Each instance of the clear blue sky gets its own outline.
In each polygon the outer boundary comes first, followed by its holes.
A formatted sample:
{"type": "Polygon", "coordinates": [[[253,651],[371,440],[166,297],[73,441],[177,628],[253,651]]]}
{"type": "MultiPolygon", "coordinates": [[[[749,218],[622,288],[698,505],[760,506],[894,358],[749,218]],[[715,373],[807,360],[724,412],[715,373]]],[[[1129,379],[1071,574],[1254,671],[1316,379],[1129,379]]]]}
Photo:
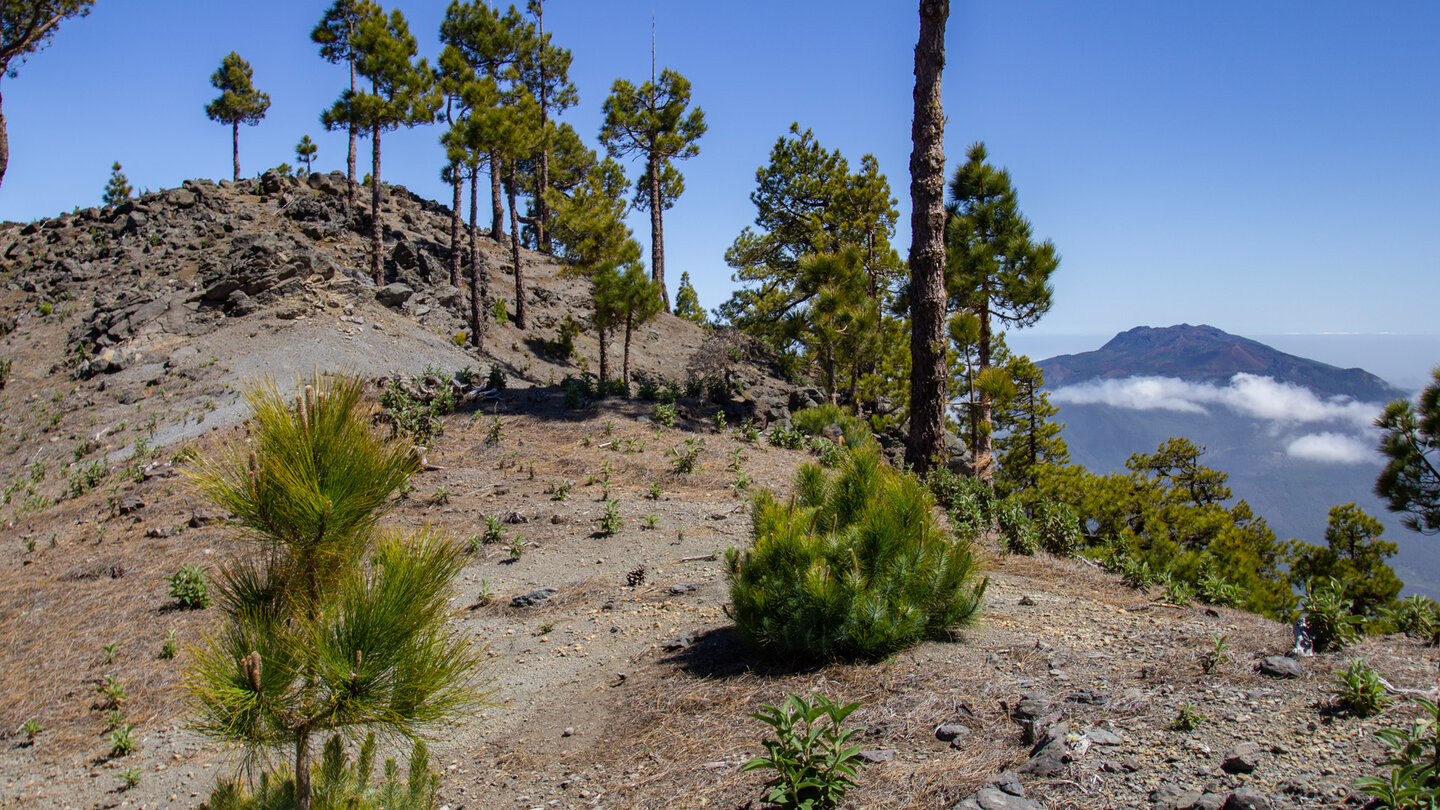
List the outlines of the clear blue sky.
{"type": "MultiPolygon", "coordinates": [[[[1113,333],[1139,324],[1208,323],[1241,334],[1360,332],[1434,333],[1440,289],[1440,2],[1185,2],[954,1],[948,35],[946,152],[952,167],[971,141],[985,140],[993,160],[1010,169],[1036,234],[1053,239],[1062,255],[1054,307],[1032,334],[1113,333]]],[[[563,116],[594,146],[602,103],[614,78],[648,78],[652,13],[658,37],[658,63],[689,76],[710,128],[698,157],[683,164],[687,191],[666,218],[667,269],[672,286],[688,270],[707,309],[721,303],[733,285],[722,252],[753,216],[754,173],[793,120],[854,162],[875,153],[902,211],[896,246],[908,248],[908,163],[916,3],[894,0],[728,2],[549,0],[545,19],[556,43],[572,50],[581,104],[563,116]]],[[[136,187],[164,188],[190,177],[229,176],[230,130],[205,118],[209,75],[232,48],[253,64],[256,84],[274,100],[265,122],[241,132],[242,171],[248,175],[293,158],[293,145],[305,133],[319,142],[319,169],[343,168],[344,138],[322,132],[317,116],[342,90],[346,72],[321,60],[307,35],[328,4],[323,0],[100,0],[89,18],[66,23],[52,44],[1,85],[11,141],[10,167],[0,190],[0,219],[27,220],[97,203],[111,163],[118,159],[136,187]]],[[[386,136],[383,177],[445,202],[437,126],[386,136]]],[[[432,60],[444,1],[398,2],[432,60]]],[[[647,219],[631,216],[639,241],[648,248],[647,219]]]]}

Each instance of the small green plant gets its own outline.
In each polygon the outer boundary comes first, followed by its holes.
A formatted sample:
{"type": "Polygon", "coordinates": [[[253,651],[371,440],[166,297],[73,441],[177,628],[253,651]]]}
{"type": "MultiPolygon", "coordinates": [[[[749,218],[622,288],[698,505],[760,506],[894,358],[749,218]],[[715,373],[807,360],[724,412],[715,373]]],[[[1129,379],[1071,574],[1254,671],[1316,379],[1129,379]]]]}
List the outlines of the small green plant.
{"type": "Polygon", "coordinates": [[[717,432],[723,432],[727,427],[727,421],[725,412],[722,410],[717,410],[713,416],[713,421],[714,427],[717,432]]]}
{"type": "Polygon", "coordinates": [[[157,657],[162,660],[169,660],[174,658],[178,651],[178,647],[175,630],[171,629],[169,632],[157,657]]]}
{"type": "Polygon", "coordinates": [[[840,463],[845,454],[843,448],[837,445],[828,438],[824,437],[814,437],[808,441],[809,449],[818,456],[819,463],[824,467],[833,467],[840,463]]]}
{"type": "Polygon", "coordinates": [[[1377,673],[1360,658],[1351,658],[1346,668],[1336,672],[1332,682],[1331,695],[1336,705],[1354,715],[1361,717],[1369,717],[1382,711],[1391,704],[1391,700],[1383,686],[1377,673]]]}
{"type": "Polygon", "coordinates": [[[508,310],[504,299],[498,298],[494,302],[493,309],[493,313],[495,321],[498,325],[505,326],[508,322],[508,310]]]}
{"type": "Polygon", "coordinates": [[[623,520],[619,513],[618,506],[618,502],[606,499],[605,504],[605,508],[600,520],[600,529],[603,534],[607,535],[611,535],[619,531],[623,526],[623,520]]]}
{"type": "Polygon", "coordinates": [[[705,442],[704,438],[691,436],[682,443],[671,448],[666,454],[674,471],[681,474],[691,474],[699,471],[703,466],[699,461],[699,457],[704,447],[705,442]]]}
{"type": "Polygon", "coordinates": [[[20,725],[20,732],[24,734],[27,742],[33,743],[36,736],[43,731],[43,726],[36,718],[30,718],[20,725]]]}
{"type": "Polygon", "coordinates": [[[111,745],[111,757],[125,757],[136,750],[137,744],[133,732],[135,727],[132,723],[124,723],[111,731],[109,737],[111,745]]]}
{"type": "Polygon", "coordinates": [[[1185,702],[1180,704],[1179,710],[1176,717],[1170,725],[1170,730],[1181,731],[1191,731],[1199,727],[1207,718],[1202,714],[1191,703],[1185,702]]]}
{"type": "Polygon", "coordinates": [[[1395,603],[1391,607],[1382,609],[1382,614],[1392,631],[1402,633],[1411,638],[1420,639],[1434,646],[1440,633],[1440,611],[1434,601],[1418,595],[1413,595],[1395,603]]]}
{"type": "Polygon", "coordinates": [[[113,676],[105,676],[104,682],[96,689],[103,699],[102,708],[113,709],[118,709],[120,705],[128,699],[123,684],[113,676]]]}
{"type": "Polygon", "coordinates": [[[450,497],[450,493],[447,487],[440,485],[435,490],[430,497],[431,504],[436,505],[445,505],[449,503],[450,497]]]}
{"type": "Polygon", "coordinates": [[[1440,705],[1424,697],[1415,699],[1424,714],[1409,727],[1391,727],[1375,731],[1375,737],[1389,749],[1389,756],[1379,766],[1390,768],[1389,772],[1357,779],[1353,784],[1361,791],[1379,799],[1381,808],[1433,808],[1440,789],[1440,705]]]}
{"type": "Polygon", "coordinates": [[[486,545],[490,545],[499,543],[503,541],[503,524],[498,518],[491,516],[485,518],[486,526],[482,536],[482,543],[486,545]]]}
{"type": "Polygon", "coordinates": [[[493,600],[494,596],[493,587],[489,578],[482,578],[479,584],[479,590],[477,594],[477,604],[481,606],[489,605],[493,600]]]}
{"type": "Polygon", "coordinates": [[[506,389],[508,380],[507,375],[503,368],[497,364],[492,364],[489,369],[487,374],[485,386],[487,390],[501,391],[506,389]]]}
{"type": "Polygon", "coordinates": [[[3,390],[11,375],[12,367],[12,358],[0,359],[0,390],[3,390]]]}
{"type": "Polygon", "coordinates": [[[185,564],[169,578],[169,593],[184,609],[203,609],[209,607],[211,603],[206,576],[200,567],[185,564]]]}
{"type": "Polygon", "coordinates": [[[662,496],[663,491],[659,482],[652,482],[647,494],[647,496],[652,500],[658,501],[662,496]]]}
{"type": "Polygon", "coordinates": [[[1302,606],[1306,624],[1311,636],[1314,650],[1319,653],[1342,648],[1354,642],[1358,636],[1361,619],[1350,612],[1351,604],[1343,596],[1343,584],[1333,577],[1327,577],[1313,582],[1302,606]]]}
{"type": "Polygon", "coordinates": [[[501,418],[496,414],[493,418],[487,433],[486,442],[488,445],[497,446],[502,443],[504,436],[503,426],[501,418]]]}
{"type": "Polygon", "coordinates": [[[750,489],[753,484],[753,480],[749,475],[742,471],[735,471],[734,478],[729,485],[733,493],[737,496],[750,489]]]}
{"type": "Polygon", "coordinates": [[[1230,647],[1227,635],[1217,634],[1212,636],[1212,647],[1200,654],[1200,665],[1203,673],[1209,674],[1217,667],[1224,663],[1228,663],[1233,660],[1228,651],[1230,647]]]}
{"type": "Polygon", "coordinates": [[[1060,557],[1073,557],[1083,545],[1084,539],[1077,514],[1067,505],[1042,501],[1037,505],[1034,521],[1040,544],[1047,552],[1060,557]]]}
{"type": "Polygon", "coordinates": [[[654,422],[666,428],[673,428],[675,424],[678,414],[677,410],[673,404],[666,403],[656,404],[653,410],[652,417],[654,422]]]}
{"type": "Polygon", "coordinates": [[[551,499],[555,501],[565,501],[574,482],[563,479],[558,480],[552,480],[550,484],[547,488],[547,492],[551,495],[551,499]]]}
{"type": "Polygon", "coordinates": [[[122,792],[132,789],[140,784],[142,778],[139,769],[135,768],[129,768],[120,772],[118,776],[121,781],[121,785],[119,789],[122,792]]]}
{"type": "Polygon", "coordinates": [[[1025,512],[1023,507],[1015,498],[1007,498],[997,504],[994,512],[1000,535],[999,542],[1001,548],[1009,553],[1027,555],[1033,555],[1038,549],[1040,544],[1034,523],[1025,512]]]}
{"type": "Polygon", "coordinates": [[[1165,590],[1165,600],[1172,604],[1184,606],[1191,604],[1194,596],[1194,591],[1192,586],[1180,576],[1166,570],[1159,576],[1159,582],[1165,590]]]}
{"type": "Polygon", "coordinates": [[[759,429],[752,418],[747,418],[735,429],[735,436],[740,440],[752,444],[758,441],[760,433],[759,429]]]}
{"type": "Polygon", "coordinates": [[[536,635],[539,636],[545,636],[552,632],[556,626],[556,622],[552,620],[547,620],[537,626],[536,635]]]}
{"type": "Polygon", "coordinates": [[[643,519],[643,528],[650,530],[657,528],[658,524],[658,519],[656,515],[652,513],[646,514],[643,519]]]}
{"type": "Polygon", "coordinates": [[[124,725],[125,721],[124,713],[118,709],[113,709],[108,712],[106,720],[107,724],[107,730],[111,730],[124,725]]]}
{"type": "Polygon", "coordinates": [[[851,744],[852,739],[860,733],[860,728],[845,729],[842,724],[861,704],[838,705],[819,693],[811,700],[789,693],[779,707],[766,705],[750,716],[767,724],[774,730],[775,737],[764,741],[765,755],[751,759],[742,766],[742,771],[769,769],[777,773],[766,785],[765,801],[785,810],[832,810],[840,805],[849,789],[855,785],[859,769],[865,764],[859,757],[861,746],[851,744]]]}
{"type": "Polygon", "coordinates": [[[119,647],[118,643],[113,642],[102,646],[102,650],[105,655],[105,664],[107,665],[112,664],[119,647]]]}
{"type": "MultiPolygon", "coordinates": [[[[77,498],[101,484],[109,472],[103,460],[98,460],[82,467],[70,477],[70,497],[77,498]]],[[[43,470],[40,475],[43,479],[43,470]]]]}
{"type": "Polygon", "coordinates": [[[803,435],[790,427],[782,424],[773,428],[769,437],[770,445],[779,448],[797,450],[803,446],[803,435]]]}
{"type": "Polygon", "coordinates": [[[522,536],[517,535],[512,537],[508,545],[509,559],[517,561],[522,557],[526,544],[522,536]]]}

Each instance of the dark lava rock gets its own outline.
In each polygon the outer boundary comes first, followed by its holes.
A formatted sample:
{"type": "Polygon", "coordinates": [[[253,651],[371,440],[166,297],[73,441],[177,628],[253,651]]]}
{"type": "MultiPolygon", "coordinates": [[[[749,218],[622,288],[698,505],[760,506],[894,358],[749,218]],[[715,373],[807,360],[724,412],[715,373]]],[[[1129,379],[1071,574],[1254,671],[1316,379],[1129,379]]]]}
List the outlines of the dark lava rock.
{"type": "Polygon", "coordinates": [[[542,604],[558,594],[558,588],[551,586],[546,586],[512,597],[511,607],[529,607],[542,604]]]}
{"type": "Polygon", "coordinates": [[[1264,657],[1257,666],[1258,671],[1263,675],[1279,678],[1297,678],[1303,676],[1303,670],[1300,664],[1294,659],[1284,656],[1277,656],[1264,657]]]}

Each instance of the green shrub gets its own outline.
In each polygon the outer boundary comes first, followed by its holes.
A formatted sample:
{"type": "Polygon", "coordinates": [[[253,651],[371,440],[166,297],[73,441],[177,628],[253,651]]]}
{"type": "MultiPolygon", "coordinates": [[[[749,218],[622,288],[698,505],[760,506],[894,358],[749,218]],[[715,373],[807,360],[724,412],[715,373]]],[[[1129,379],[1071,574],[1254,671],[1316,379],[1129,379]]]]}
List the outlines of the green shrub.
{"type": "Polygon", "coordinates": [[[677,410],[673,404],[664,404],[662,403],[655,406],[652,412],[652,419],[661,426],[669,428],[674,427],[677,416],[677,410]]]}
{"type": "Polygon", "coordinates": [[[1034,525],[1040,545],[1048,552],[1056,556],[1071,557],[1078,553],[1084,542],[1077,514],[1067,505],[1043,501],[1037,503],[1034,525]]]}
{"type": "Polygon", "coordinates": [[[416,443],[426,444],[443,431],[443,424],[440,417],[454,410],[453,394],[447,385],[442,387],[442,393],[430,402],[425,402],[412,396],[399,380],[393,380],[379,398],[383,412],[382,419],[390,424],[392,435],[408,434],[416,443]]]}
{"type": "Polygon", "coordinates": [[[1357,779],[1353,784],[1361,791],[1379,799],[1381,808],[1434,808],[1436,795],[1440,793],[1440,705],[1425,698],[1416,698],[1425,715],[1406,728],[1392,727],[1375,731],[1375,737],[1389,749],[1389,757],[1379,765],[1391,769],[1388,773],[1357,779]]]}
{"type": "Polygon", "coordinates": [[[666,454],[670,461],[672,468],[676,473],[689,474],[699,471],[704,466],[698,461],[705,444],[705,439],[693,436],[668,450],[666,454]]]}
{"type": "Polygon", "coordinates": [[[619,513],[618,506],[618,502],[606,499],[604,511],[600,519],[600,529],[603,534],[607,535],[611,535],[619,531],[623,526],[623,520],[619,513]]]}
{"type": "Polygon", "coordinates": [[[493,304],[493,314],[496,323],[502,326],[508,324],[508,312],[506,303],[503,299],[497,298],[493,304]]]}
{"type": "Polygon", "coordinates": [[[912,475],[899,473],[882,464],[876,451],[869,449],[852,453],[833,477],[812,463],[801,468],[793,501],[781,502],[763,490],[754,498],[752,549],[729,549],[726,556],[731,604],[728,610],[742,634],[770,656],[791,659],[874,659],[925,639],[942,637],[975,618],[989,579],[974,583],[978,570],[968,542],[950,538],[933,519],[931,497],[912,475]]]}
{"type": "Polygon", "coordinates": [[[1181,704],[1176,717],[1169,726],[1171,730],[1182,731],[1191,731],[1196,729],[1208,718],[1201,714],[1193,704],[1186,702],[1181,704]]]}
{"type": "Polygon", "coordinates": [[[637,397],[645,401],[654,401],[658,399],[660,391],[660,386],[658,382],[647,376],[642,376],[637,373],[637,397]]]}
{"type": "Polygon", "coordinates": [[[1229,653],[1230,644],[1226,635],[1217,634],[1212,636],[1212,647],[1200,655],[1200,665],[1203,673],[1209,674],[1222,663],[1234,661],[1229,653]]]}
{"type": "Polygon", "coordinates": [[[580,409],[599,397],[598,379],[588,372],[577,376],[568,375],[561,381],[561,388],[564,393],[566,407],[570,409],[580,409]]]}
{"type": "Polygon", "coordinates": [[[485,386],[487,390],[493,390],[498,391],[505,390],[507,383],[507,375],[501,366],[497,364],[492,364],[489,369],[486,380],[485,386]]]}
{"type": "Polygon", "coordinates": [[[122,757],[134,752],[138,746],[133,734],[134,724],[125,723],[111,731],[109,737],[112,747],[110,753],[111,757],[122,757]]]}
{"type": "Polygon", "coordinates": [[[780,707],[766,705],[750,716],[774,728],[775,738],[763,742],[768,754],[750,760],[742,766],[742,770],[771,769],[777,773],[767,784],[766,802],[787,810],[831,810],[841,804],[848,789],[854,786],[858,771],[865,763],[857,757],[862,747],[848,744],[862,729],[843,729],[841,723],[862,704],[857,703],[841,706],[816,693],[812,703],[801,696],[789,694],[780,707]]]}
{"type": "Polygon", "coordinates": [[[1005,552],[1032,556],[1041,545],[1034,523],[1025,512],[1023,505],[1016,498],[1007,498],[999,502],[995,510],[995,518],[999,533],[999,545],[1005,552]]]}
{"type": "Polygon", "coordinates": [[[11,374],[12,366],[12,358],[0,359],[0,390],[3,390],[11,374]]]}
{"type": "Polygon", "coordinates": [[[80,468],[70,477],[70,497],[76,498],[93,489],[102,483],[109,472],[102,458],[80,468]]]}
{"type": "Polygon", "coordinates": [[[1382,609],[1382,615],[1392,632],[1400,632],[1411,638],[1420,639],[1433,646],[1440,635],[1440,610],[1434,601],[1417,595],[1396,601],[1392,606],[1382,609]]]}
{"type": "Polygon", "coordinates": [[[1368,717],[1382,711],[1391,704],[1391,700],[1380,681],[1378,674],[1360,658],[1351,658],[1346,668],[1335,673],[1330,694],[1338,706],[1359,717],[1368,717]]]}
{"type": "Polygon", "coordinates": [[[1207,565],[1195,584],[1197,594],[1201,600],[1209,604],[1231,607],[1243,607],[1245,600],[1244,590],[1238,585],[1228,580],[1222,575],[1216,573],[1207,565]]]}
{"type": "Polygon", "coordinates": [[[974,477],[957,474],[946,468],[938,468],[930,473],[926,484],[939,504],[946,509],[953,529],[957,536],[972,540],[989,530],[995,524],[997,503],[993,490],[982,481],[974,477]]]}
{"type": "Polygon", "coordinates": [[[1343,648],[1358,638],[1361,619],[1350,612],[1351,605],[1343,596],[1343,584],[1334,578],[1329,577],[1313,581],[1302,607],[1306,624],[1311,636],[1314,650],[1320,652],[1343,648]]]}
{"type": "Polygon", "coordinates": [[[208,592],[208,583],[204,572],[199,566],[183,565],[169,578],[169,595],[177,600],[181,607],[189,609],[203,609],[210,606],[211,598],[208,592]]]}
{"type": "MultiPolygon", "coordinates": [[[[430,771],[428,753],[423,742],[417,740],[412,749],[407,773],[403,779],[399,765],[392,759],[387,759],[379,785],[372,785],[375,753],[375,738],[372,733],[363,741],[356,761],[349,761],[339,736],[332,737],[311,773],[313,807],[352,810],[433,810],[437,805],[438,775],[430,771]]],[[[285,764],[272,771],[263,771],[253,792],[240,780],[221,780],[202,807],[206,810],[291,810],[295,804],[292,770],[285,764]]]]}
{"type": "Polygon", "coordinates": [[[786,449],[800,449],[803,445],[803,436],[797,431],[781,423],[772,429],[769,439],[770,446],[786,449]]]}

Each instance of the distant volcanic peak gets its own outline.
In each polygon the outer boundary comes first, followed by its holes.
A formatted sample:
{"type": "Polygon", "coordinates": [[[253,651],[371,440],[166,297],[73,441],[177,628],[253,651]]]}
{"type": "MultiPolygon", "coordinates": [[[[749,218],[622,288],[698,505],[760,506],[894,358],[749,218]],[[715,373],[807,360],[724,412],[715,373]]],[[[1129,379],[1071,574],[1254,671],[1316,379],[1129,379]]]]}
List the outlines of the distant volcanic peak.
{"type": "Polygon", "coordinates": [[[1118,334],[1097,351],[1049,358],[1040,362],[1049,389],[1093,380],[1135,377],[1167,377],[1193,382],[1226,383],[1239,373],[1269,377],[1279,382],[1306,387],[1323,397],[1345,396],[1362,402],[1383,402],[1405,394],[1379,378],[1360,369],[1344,369],[1285,353],[1254,340],[1229,334],[1212,326],[1183,324],[1166,327],[1138,327],[1118,334]]]}

